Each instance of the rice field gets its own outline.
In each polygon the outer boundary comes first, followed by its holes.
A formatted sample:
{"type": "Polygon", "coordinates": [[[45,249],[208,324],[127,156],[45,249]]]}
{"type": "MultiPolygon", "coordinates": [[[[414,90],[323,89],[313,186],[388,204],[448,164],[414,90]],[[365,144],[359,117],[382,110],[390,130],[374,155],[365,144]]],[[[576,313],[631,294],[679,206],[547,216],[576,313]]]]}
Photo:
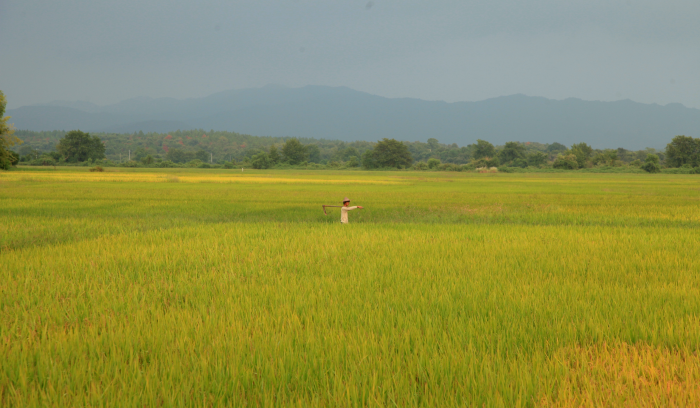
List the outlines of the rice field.
{"type": "Polygon", "coordinates": [[[110,169],[102,174],[74,168],[57,170],[29,169],[0,173],[0,406],[700,406],[700,178],[694,175],[600,174],[477,174],[473,173],[142,169],[110,169]],[[337,207],[322,213],[321,204],[338,205],[345,195],[366,209],[349,212],[350,225],[340,225],[337,207]]]}

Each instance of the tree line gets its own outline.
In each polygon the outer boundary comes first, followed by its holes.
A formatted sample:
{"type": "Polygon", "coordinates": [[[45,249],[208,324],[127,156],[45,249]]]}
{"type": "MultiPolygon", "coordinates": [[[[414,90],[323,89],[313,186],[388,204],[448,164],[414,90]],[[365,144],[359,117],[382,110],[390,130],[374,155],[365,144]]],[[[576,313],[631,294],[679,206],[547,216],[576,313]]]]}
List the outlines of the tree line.
{"type": "MultiPolygon", "coordinates": [[[[595,149],[583,142],[568,147],[558,143],[544,144],[533,142],[508,142],[498,147],[483,139],[462,147],[455,144],[443,144],[433,137],[424,142],[405,142],[387,138],[375,143],[366,141],[347,142],[321,139],[277,137],[261,137],[229,132],[195,130],[166,133],[90,134],[77,130],[68,132],[62,131],[38,132],[12,129],[7,123],[8,118],[0,114],[0,168],[8,168],[19,163],[31,165],[90,165],[144,167],[250,167],[262,169],[279,167],[300,166],[307,168],[356,168],[375,169],[390,168],[428,170],[469,170],[498,168],[507,171],[523,169],[571,169],[628,167],[657,173],[664,168],[679,168],[691,172],[700,167],[700,139],[682,135],[674,137],[663,152],[650,148],[635,151],[623,149],[595,149]]],[[[4,114],[4,95],[0,94],[2,101],[1,107],[4,114]]]]}
{"type": "MultiPolygon", "coordinates": [[[[348,143],[340,141],[288,138],[257,137],[229,132],[208,132],[213,135],[227,134],[238,148],[235,153],[230,150],[219,151],[202,131],[174,132],[175,137],[171,134],[92,135],[80,131],[62,132],[38,132],[18,131],[17,134],[31,141],[20,147],[15,146],[15,162],[38,165],[100,164],[109,166],[182,167],[232,167],[245,166],[261,169],[288,166],[379,169],[384,168],[409,168],[428,170],[523,169],[529,168],[573,170],[586,168],[630,166],[650,172],[659,172],[663,167],[693,169],[700,167],[700,139],[684,136],[676,136],[664,151],[649,149],[634,151],[623,149],[594,149],[585,143],[574,144],[569,148],[559,143],[543,144],[532,142],[508,142],[498,147],[483,139],[464,147],[442,144],[434,137],[425,142],[402,142],[392,139],[384,139],[376,143],[363,141],[348,143]],[[37,147],[53,138],[59,140],[50,151],[40,151],[37,147]],[[116,157],[117,140],[127,147],[134,147],[116,157]],[[162,153],[151,147],[154,143],[162,153]],[[192,135],[201,135],[198,141],[192,135]]],[[[229,139],[221,135],[219,139],[229,139]]]]}
{"type": "Polygon", "coordinates": [[[13,128],[8,122],[11,117],[4,116],[6,105],[6,99],[3,92],[0,90],[0,169],[7,170],[12,166],[16,166],[18,163],[20,158],[18,154],[10,149],[14,146],[23,142],[14,135],[15,130],[13,128]]]}

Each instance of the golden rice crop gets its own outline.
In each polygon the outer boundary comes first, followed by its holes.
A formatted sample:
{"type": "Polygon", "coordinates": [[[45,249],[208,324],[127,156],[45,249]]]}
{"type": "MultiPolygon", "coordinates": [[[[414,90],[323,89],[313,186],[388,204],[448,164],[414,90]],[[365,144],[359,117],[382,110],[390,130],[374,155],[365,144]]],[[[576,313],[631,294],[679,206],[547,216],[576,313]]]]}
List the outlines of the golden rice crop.
{"type": "MultiPolygon", "coordinates": [[[[215,182],[150,183],[143,181],[109,182],[86,170],[80,178],[48,181],[31,172],[3,173],[0,182],[0,293],[0,405],[148,405],[459,406],[699,405],[700,291],[697,206],[700,195],[695,177],[679,175],[551,175],[391,173],[260,172],[261,177],[315,181],[226,184],[215,182]],[[350,225],[340,225],[338,211],[324,217],[320,204],[333,204],[346,195],[367,210],[350,212],[350,225]],[[359,184],[353,180],[364,179],[391,184],[359,184]]],[[[125,172],[125,177],[164,178],[165,173],[125,172]]],[[[181,179],[200,175],[194,171],[176,174],[181,179]]]]}

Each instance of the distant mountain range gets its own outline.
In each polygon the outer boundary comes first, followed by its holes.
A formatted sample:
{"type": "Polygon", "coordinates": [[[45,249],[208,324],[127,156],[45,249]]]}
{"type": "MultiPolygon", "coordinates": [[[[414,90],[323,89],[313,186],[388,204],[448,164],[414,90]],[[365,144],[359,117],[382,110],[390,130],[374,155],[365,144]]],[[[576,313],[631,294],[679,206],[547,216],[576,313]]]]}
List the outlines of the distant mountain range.
{"type": "Polygon", "coordinates": [[[263,88],[225,91],[205,97],[180,100],[169,98],[136,98],[105,106],[82,102],[55,101],[47,104],[22,107],[6,111],[16,128],[30,130],[73,130],[119,133],[143,132],[165,132],[190,129],[223,130],[262,136],[292,136],[342,140],[346,141],[363,140],[375,141],[385,137],[408,141],[425,141],[433,136],[442,143],[467,145],[481,138],[497,145],[510,141],[572,144],[584,141],[596,148],[614,148],[641,149],[647,147],[663,148],[676,135],[683,134],[697,137],[700,133],[700,110],[677,104],[662,105],[637,103],[629,100],[612,102],[586,101],[575,99],[557,100],[521,95],[512,95],[475,102],[459,102],[451,103],[405,98],[386,98],[342,87],[309,86],[298,88],[268,86],[263,88]]]}

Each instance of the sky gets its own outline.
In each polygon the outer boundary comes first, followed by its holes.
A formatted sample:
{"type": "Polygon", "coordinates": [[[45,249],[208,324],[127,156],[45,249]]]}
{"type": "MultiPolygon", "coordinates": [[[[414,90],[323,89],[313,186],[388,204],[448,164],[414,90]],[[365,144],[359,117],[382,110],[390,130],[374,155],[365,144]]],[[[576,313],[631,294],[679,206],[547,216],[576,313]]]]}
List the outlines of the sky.
{"type": "Polygon", "coordinates": [[[140,96],[185,98],[200,97],[224,90],[262,87],[269,84],[297,87],[308,85],[344,86],[377,95],[448,101],[475,101],[518,93],[555,99],[576,98],[607,101],[629,99],[644,103],[679,103],[700,109],[700,2],[696,0],[395,0],[255,1],[215,0],[0,0],[0,89],[7,95],[8,109],[57,100],[86,101],[102,105],[140,96]]]}

